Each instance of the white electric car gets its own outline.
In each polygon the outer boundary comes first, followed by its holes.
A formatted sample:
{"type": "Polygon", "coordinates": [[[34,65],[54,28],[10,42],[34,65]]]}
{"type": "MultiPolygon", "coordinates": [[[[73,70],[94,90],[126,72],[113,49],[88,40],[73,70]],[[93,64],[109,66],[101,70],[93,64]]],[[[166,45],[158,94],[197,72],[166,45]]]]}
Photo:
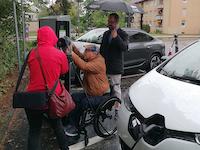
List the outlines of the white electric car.
{"type": "Polygon", "coordinates": [[[129,149],[138,150],[200,150],[200,41],[197,41],[186,48],[172,58],[168,59],[161,65],[144,76],[132,85],[125,94],[121,109],[119,112],[118,125],[118,134],[120,139],[122,150],[131,150],[129,149]]]}

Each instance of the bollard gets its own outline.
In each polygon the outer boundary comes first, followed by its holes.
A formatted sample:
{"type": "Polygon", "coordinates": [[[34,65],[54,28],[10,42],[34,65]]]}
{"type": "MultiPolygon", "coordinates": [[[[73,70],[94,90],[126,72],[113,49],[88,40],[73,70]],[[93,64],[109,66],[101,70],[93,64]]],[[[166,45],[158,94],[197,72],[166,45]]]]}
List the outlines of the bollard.
{"type": "Polygon", "coordinates": [[[175,52],[176,54],[179,50],[178,45],[178,35],[176,33],[174,36],[175,48],[175,52]]]}

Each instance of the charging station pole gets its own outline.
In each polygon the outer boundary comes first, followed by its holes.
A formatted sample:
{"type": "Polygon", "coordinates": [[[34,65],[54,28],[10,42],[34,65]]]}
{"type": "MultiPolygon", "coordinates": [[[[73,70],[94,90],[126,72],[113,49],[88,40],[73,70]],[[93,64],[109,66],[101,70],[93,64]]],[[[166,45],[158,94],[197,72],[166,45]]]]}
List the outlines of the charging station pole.
{"type": "Polygon", "coordinates": [[[15,23],[16,37],[16,41],[17,49],[18,59],[19,73],[21,71],[21,67],[20,54],[19,39],[18,24],[17,20],[16,7],[16,2],[17,1],[13,0],[13,5],[14,17],[15,23]]]}
{"type": "Polygon", "coordinates": [[[24,57],[24,61],[26,58],[26,53],[25,40],[25,18],[24,5],[23,7],[24,3],[24,0],[21,0],[21,10],[22,18],[22,22],[23,32],[22,30],[23,36],[23,45],[24,57]]]}
{"type": "Polygon", "coordinates": [[[175,52],[176,54],[179,50],[178,45],[178,35],[176,33],[174,36],[175,48],[175,52]]]}

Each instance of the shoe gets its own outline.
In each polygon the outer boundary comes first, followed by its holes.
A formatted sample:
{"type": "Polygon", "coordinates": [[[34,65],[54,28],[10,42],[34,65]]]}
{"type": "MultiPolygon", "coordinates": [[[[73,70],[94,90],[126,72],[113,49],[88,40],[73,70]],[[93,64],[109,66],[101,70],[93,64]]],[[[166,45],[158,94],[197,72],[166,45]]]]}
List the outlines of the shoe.
{"type": "Polygon", "coordinates": [[[74,126],[69,124],[68,125],[64,127],[65,134],[70,137],[75,137],[79,135],[78,133],[78,129],[74,126]]]}
{"type": "Polygon", "coordinates": [[[71,137],[73,136],[69,136],[65,135],[67,136],[67,140],[68,146],[70,146],[79,142],[80,136],[78,135],[79,136],[75,136],[71,137]]]}

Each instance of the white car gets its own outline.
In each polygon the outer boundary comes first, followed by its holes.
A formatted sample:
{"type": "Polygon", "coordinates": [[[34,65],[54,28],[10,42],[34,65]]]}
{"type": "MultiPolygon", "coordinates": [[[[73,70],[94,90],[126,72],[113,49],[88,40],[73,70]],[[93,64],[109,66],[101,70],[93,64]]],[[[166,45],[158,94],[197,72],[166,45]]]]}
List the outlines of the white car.
{"type": "Polygon", "coordinates": [[[121,143],[122,150],[131,150],[129,149],[138,150],[200,150],[200,41],[197,41],[189,46],[172,58],[166,61],[158,67],[147,74],[133,84],[125,94],[121,109],[119,112],[118,125],[118,133],[121,143]]]}

